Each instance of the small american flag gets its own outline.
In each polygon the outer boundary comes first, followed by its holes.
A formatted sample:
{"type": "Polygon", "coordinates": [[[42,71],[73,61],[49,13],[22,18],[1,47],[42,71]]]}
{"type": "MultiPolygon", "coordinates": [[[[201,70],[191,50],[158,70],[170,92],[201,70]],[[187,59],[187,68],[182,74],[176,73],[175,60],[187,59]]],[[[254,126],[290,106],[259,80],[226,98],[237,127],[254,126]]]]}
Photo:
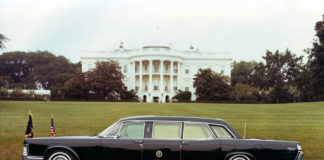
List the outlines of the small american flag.
{"type": "Polygon", "coordinates": [[[53,137],[57,136],[56,135],[54,124],[53,116],[52,114],[51,123],[51,136],[53,137]]]}
{"type": "Polygon", "coordinates": [[[25,133],[25,138],[33,138],[34,135],[33,130],[32,115],[30,110],[29,113],[29,119],[27,125],[27,127],[25,133]]]}

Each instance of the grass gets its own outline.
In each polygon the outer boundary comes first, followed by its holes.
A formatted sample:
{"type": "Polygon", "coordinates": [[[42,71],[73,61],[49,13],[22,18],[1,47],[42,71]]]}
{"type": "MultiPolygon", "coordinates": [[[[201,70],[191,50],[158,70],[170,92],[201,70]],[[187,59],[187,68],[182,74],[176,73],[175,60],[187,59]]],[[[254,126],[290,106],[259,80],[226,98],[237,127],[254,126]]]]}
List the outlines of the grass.
{"type": "Polygon", "coordinates": [[[51,114],[54,114],[54,119],[57,136],[76,135],[93,135],[98,133],[106,128],[114,122],[123,117],[141,115],[169,115],[220,118],[224,119],[228,122],[243,136],[244,122],[246,119],[247,125],[247,138],[253,138],[283,140],[296,141],[301,142],[305,155],[304,160],[324,160],[324,102],[310,103],[270,104],[209,104],[187,103],[157,104],[135,103],[116,103],[94,102],[28,102],[0,101],[0,160],[6,160],[21,159],[22,148],[22,144],[27,123],[29,110],[32,110],[35,137],[50,136],[50,122],[51,114]]]}

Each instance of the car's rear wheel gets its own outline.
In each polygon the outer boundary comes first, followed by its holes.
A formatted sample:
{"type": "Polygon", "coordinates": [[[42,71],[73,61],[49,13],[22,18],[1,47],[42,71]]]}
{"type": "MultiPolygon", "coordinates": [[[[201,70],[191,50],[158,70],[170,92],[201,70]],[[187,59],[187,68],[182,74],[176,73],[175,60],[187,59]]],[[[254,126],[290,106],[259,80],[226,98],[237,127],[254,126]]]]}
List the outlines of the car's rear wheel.
{"type": "Polygon", "coordinates": [[[46,160],[76,160],[75,156],[71,153],[67,151],[63,150],[56,150],[52,152],[47,156],[46,160]]]}
{"type": "Polygon", "coordinates": [[[230,159],[229,157],[229,160],[250,160],[250,158],[248,156],[241,154],[237,155],[233,155],[230,159]]]}

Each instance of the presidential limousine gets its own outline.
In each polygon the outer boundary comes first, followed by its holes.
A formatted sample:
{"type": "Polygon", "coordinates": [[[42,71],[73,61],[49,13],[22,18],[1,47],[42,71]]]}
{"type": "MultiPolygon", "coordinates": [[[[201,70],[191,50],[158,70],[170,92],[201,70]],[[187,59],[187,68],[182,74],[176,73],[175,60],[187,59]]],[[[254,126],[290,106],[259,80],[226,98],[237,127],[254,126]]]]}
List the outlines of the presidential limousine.
{"type": "Polygon", "coordinates": [[[140,116],[142,117],[130,117],[121,119],[96,136],[76,136],[60,137],[28,138],[24,140],[22,160],[121,160],[301,160],[303,156],[301,145],[297,142],[267,140],[251,139],[243,139],[225,120],[217,119],[182,117],[140,116]]]}

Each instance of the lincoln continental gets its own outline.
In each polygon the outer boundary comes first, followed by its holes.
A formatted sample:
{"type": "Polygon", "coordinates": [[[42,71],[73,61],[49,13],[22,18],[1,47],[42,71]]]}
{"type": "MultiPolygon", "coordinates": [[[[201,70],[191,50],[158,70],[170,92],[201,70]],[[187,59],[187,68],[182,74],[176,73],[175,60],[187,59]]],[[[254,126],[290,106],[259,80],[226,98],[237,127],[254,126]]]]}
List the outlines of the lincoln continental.
{"type": "Polygon", "coordinates": [[[96,136],[72,136],[33,138],[25,138],[23,146],[23,160],[121,160],[301,160],[303,156],[301,145],[297,142],[251,139],[244,139],[224,120],[218,119],[183,117],[139,116],[141,117],[130,117],[121,119],[96,136]]]}

